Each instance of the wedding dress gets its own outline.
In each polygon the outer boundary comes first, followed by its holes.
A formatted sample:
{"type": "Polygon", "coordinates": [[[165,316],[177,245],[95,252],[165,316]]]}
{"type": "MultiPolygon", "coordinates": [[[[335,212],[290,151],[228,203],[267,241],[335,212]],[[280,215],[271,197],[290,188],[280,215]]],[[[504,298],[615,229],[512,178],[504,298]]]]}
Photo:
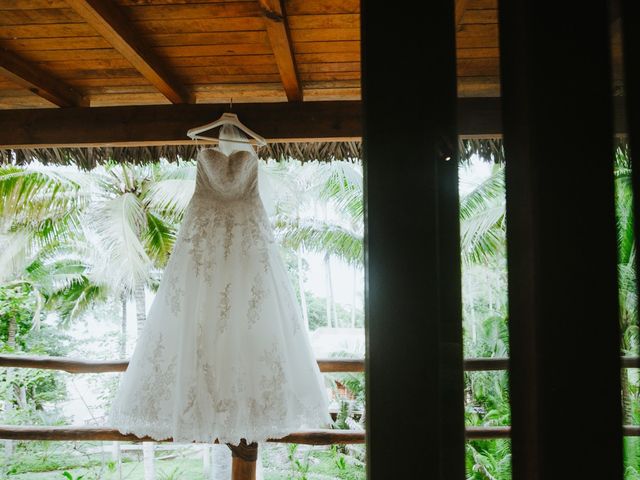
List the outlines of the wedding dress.
{"type": "Polygon", "coordinates": [[[160,285],[126,371],[122,375],[109,415],[110,424],[121,432],[162,440],[170,437],[176,442],[214,442],[237,444],[243,439],[250,443],[284,436],[299,429],[326,427],[331,423],[323,380],[313,354],[305,325],[258,190],[258,158],[251,148],[224,153],[223,149],[205,148],[198,153],[195,191],[188,205],[160,285]]]}

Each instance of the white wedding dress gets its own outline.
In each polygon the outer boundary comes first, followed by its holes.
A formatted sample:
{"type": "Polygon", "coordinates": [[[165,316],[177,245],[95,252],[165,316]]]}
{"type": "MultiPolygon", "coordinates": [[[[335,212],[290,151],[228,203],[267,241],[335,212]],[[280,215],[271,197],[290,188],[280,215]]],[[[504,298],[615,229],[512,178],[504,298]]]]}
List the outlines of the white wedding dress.
{"type": "Polygon", "coordinates": [[[248,443],[283,437],[292,431],[330,426],[327,396],[295,295],[291,285],[258,190],[258,160],[254,151],[238,150],[227,155],[218,149],[207,148],[198,152],[195,190],[186,211],[160,285],[127,369],[122,375],[109,416],[110,425],[120,431],[159,440],[171,437],[175,442],[214,442],[237,444],[244,438],[248,443]]]}

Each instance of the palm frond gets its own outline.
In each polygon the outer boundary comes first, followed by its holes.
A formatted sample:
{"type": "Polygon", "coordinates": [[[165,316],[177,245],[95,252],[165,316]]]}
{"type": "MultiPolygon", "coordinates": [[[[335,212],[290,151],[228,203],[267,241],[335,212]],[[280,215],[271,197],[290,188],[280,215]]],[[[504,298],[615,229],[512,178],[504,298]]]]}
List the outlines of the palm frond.
{"type": "Polygon", "coordinates": [[[148,189],[144,191],[142,195],[143,201],[151,210],[175,222],[179,222],[193,194],[195,187],[195,182],[193,178],[179,179],[166,178],[154,182],[149,185],[148,189]]]}
{"type": "Polygon", "coordinates": [[[109,297],[108,294],[109,290],[106,286],[93,283],[88,277],[83,276],[77,280],[72,282],[66,287],[54,293],[50,298],[48,303],[55,309],[59,316],[60,322],[62,326],[68,326],[74,320],[78,318],[93,305],[98,302],[106,301],[109,297]]]}
{"type": "Polygon", "coordinates": [[[66,212],[75,208],[77,204],[87,201],[86,193],[89,189],[90,180],[87,176],[71,168],[52,168],[43,166],[39,164],[34,164],[24,168],[18,168],[13,166],[0,168],[0,213],[3,219],[11,219],[18,222],[36,222],[40,220],[62,216],[66,212]]]}
{"type": "Polygon", "coordinates": [[[143,208],[135,194],[131,193],[126,193],[103,201],[87,215],[84,229],[87,239],[97,247],[100,253],[99,257],[94,259],[95,263],[91,272],[98,283],[110,285],[115,291],[126,285],[132,285],[147,278],[151,262],[142,244],[141,233],[146,225],[146,216],[143,208]]]}
{"type": "Polygon", "coordinates": [[[161,219],[150,212],[146,212],[147,222],[147,227],[143,239],[144,246],[150,257],[155,261],[156,265],[164,265],[166,262],[172,250],[175,241],[176,233],[176,229],[172,226],[168,224],[161,219]]]}
{"type": "Polygon", "coordinates": [[[504,167],[499,167],[486,179],[461,198],[460,205],[460,229],[462,258],[465,263],[486,263],[498,254],[504,251],[506,229],[505,220],[504,167]]]}
{"type": "Polygon", "coordinates": [[[301,246],[306,249],[327,254],[338,257],[351,265],[362,266],[363,256],[363,238],[359,234],[341,226],[315,220],[308,220],[294,223],[281,218],[276,224],[276,229],[282,244],[293,249],[297,249],[301,246]]]}
{"type": "Polygon", "coordinates": [[[0,235],[0,284],[12,279],[21,278],[23,271],[29,263],[29,247],[32,241],[30,233],[23,231],[17,231],[13,232],[8,232],[0,235]]]}

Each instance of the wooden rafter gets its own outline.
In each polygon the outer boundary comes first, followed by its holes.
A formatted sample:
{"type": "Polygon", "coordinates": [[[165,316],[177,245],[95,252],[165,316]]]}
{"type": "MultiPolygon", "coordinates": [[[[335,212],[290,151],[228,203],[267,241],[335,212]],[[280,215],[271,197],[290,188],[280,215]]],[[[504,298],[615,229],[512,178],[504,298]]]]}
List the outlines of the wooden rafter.
{"type": "Polygon", "coordinates": [[[117,50],[148,80],[167,98],[173,103],[189,103],[190,97],[186,90],[173,76],[158,58],[138,35],[132,30],[132,26],[124,14],[114,2],[107,2],[100,0],[67,0],[68,4],[107,41],[117,50]]]}
{"type": "Polygon", "coordinates": [[[260,3],[265,21],[267,32],[286,94],[289,101],[301,101],[303,97],[303,93],[299,79],[291,44],[285,11],[281,0],[260,0],[260,3]]]}
{"type": "Polygon", "coordinates": [[[46,72],[29,63],[14,53],[1,47],[0,50],[0,74],[12,81],[26,88],[33,93],[49,101],[58,106],[64,107],[79,106],[83,104],[83,98],[81,94],[65,83],[46,72]]]}

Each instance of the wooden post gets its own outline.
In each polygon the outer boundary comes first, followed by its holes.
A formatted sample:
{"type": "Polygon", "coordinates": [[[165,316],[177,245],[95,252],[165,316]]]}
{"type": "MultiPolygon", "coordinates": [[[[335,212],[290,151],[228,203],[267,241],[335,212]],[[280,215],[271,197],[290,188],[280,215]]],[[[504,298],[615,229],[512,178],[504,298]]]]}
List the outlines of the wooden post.
{"type": "Polygon", "coordinates": [[[504,142],[506,165],[507,232],[509,291],[510,381],[512,428],[513,479],[523,480],[548,480],[572,478],[623,479],[620,361],[617,279],[617,259],[613,167],[613,130],[608,1],[593,0],[576,21],[576,2],[541,2],[537,0],[500,1],[500,41],[504,142]],[[592,353],[576,368],[570,361],[584,352],[592,353]],[[586,389],[589,395],[577,400],[575,393],[586,389]],[[589,455],[585,449],[585,439],[592,443],[589,455]]]}
{"type": "Polygon", "coordinates": [[[111,445],[111,458],[113,462],[115,462],[116,466],[117,476],[118,480],[122,480],[122,459],[120,441],[113,441],[111,445]]]}
{"type": "Polygon", "coordinates": [[[212,445],[208,444],[204,444],[206,445],[202,445],[202,450],[203,470],[203,475],[205,480],[212,480],[213,476],[212,475],[212,445]]]}
{"type": "Polygon", "coordinates": [[[456,66],[454,1],[434,0],[417,8],[395,8],[387,2],[362,1],[363,154],[365,190],[365,276],[367,355],[366,361],[367,413],[367,473],[370,480],[423,478],[443,480],[465,479],[462,339],[456,110],[456,66]],[[417,450],[400,458],[390,442],[394,437],[417,450]],[[389,415],[406,410],[408,404],[419,406],[409,415],[389,415]]]}
{"type": "Polygon", "coordinates": [[[256,466],[258,450],[258,446],[257,443],[247,444],[243,438],[241,443],[236,446],[228,444],[229,447],[232,453],[232,480],[256,480],[256,466]]]}
{"type": "MultiPolygon", "coordinates": [[[[637,60],[640,53],[640,34],[637,23],[640,19],[640,10],[637,3],[632,0],[621,0],[621,4],[624,74],[624,93],[626,102],[625,106],[629,141],[631,149],[634,204],[634,230],[636,241],[640,238],[640,66],[637,60]]],[[[636,254],[636,276],[640,279],[640,260],[636,254]]]]}
{"type": "Polygon", "coordinates": [[[154,452],[155,448],[155,442],[144,441],[142,444],[143,455],[144,477],[145,480],[156,480],[155,465],[155,456],[154,452]]]}

